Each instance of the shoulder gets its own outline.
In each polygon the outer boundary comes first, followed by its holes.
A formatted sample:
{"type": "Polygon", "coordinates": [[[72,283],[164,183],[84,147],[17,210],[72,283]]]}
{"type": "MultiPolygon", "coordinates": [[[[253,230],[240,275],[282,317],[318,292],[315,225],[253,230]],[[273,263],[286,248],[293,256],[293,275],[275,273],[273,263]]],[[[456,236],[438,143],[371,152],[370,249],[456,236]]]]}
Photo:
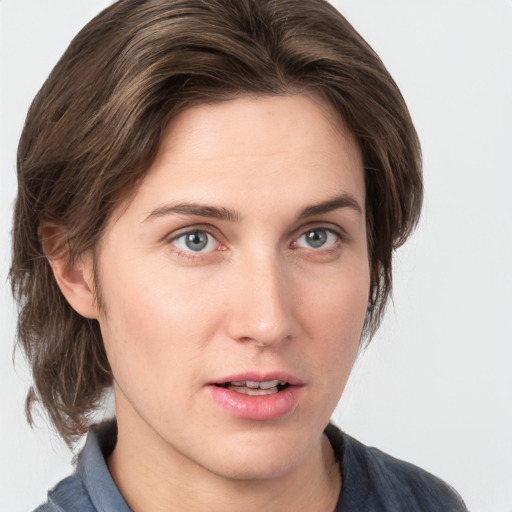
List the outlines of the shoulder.
{"type": "Polygon", "coordinates": [[[455,490],[442,480],[412,464],[397,459],[375,448],[367,446],[337,429],[333,424],[325,430],[340,462],[343,481],[343,487],[340,499],[346,502],[344,510],[358,507],[362,510],[435,512],[442,510],[446,512],[466,512],[467,510],[462,500],[455,490]]]}
{"type": "Polygon", "coordinates": [[[110,421],[105,423],[92,426],[87,437],[85,445],[79,455],[75,473],[57,484],[48,494],[48,501],[33,512],[93,512],[111,510],[118,512],[129,512],[129,509],[118,490],[108,470],[106,459],[112,451],[117,439],[117,427],[115,421],[110,421]]]}
{"type": "Polygon", "coordinates": [[[82,483],[80,478],[75,474],[66,478],[57,484],[53,489],[48,492],[48,498],[47,502],[38,507],[34,512],[66,512],[70,511],[91,512],[97,512],[90,500],[87,492],[82,483]]]}

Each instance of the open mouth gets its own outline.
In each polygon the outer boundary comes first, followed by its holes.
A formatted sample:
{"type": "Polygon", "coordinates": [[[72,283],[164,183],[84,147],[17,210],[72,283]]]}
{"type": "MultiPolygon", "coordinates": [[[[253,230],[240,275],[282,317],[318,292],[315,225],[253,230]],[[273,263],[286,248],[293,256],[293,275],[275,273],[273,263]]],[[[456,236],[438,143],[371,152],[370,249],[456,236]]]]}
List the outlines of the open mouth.
{"type": "Polygon", "coordinates": [[[215,384],[215,386],[227,389],[231,391],[241,394],[255,396],[270,395],[278,393],[284,390],[290,386],[288,382],[280,380],[273,380],[260,382],[256,381],[243,380],[241,381],[231,381],[219,384],[215,384]]]}
{"type": "Polygon", "coordinates": [[[263,421],[270,421],[287,415],[293,412],[297,407],[305,385],[300,379],[284,371],[277,371],[264,374],[252,371],[226,377],[222,377],[209,383],[207,387],[211,397],[226,411],[234,417],[250,420],[263,421]]]}

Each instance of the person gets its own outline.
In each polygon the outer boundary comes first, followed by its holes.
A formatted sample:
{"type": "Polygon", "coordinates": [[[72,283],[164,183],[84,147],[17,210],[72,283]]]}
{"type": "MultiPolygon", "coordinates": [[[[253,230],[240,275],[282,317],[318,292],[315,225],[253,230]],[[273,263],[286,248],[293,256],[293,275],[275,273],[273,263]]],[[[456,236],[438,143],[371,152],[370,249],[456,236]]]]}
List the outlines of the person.
{"type": "Polygon", "coordinates": [[[20,140],[18,156],[18,196],[15,204],[11,282],[19,306],[18,339],[32,367],[34,384],[27,398],[29,421],[33,407],[41,403],[58,432],[70,444],[89,433],[74,474],[56,486],[38,511],[210,510],[401,511],[467,510],[460,497],[446,484],[425,471],[361,444],[329,422],[347,381],[358,350],[368,344],[379,325],[392,287],[392,253],[408,239],[418,221],[422,200],[421,156],[418,139],[402,96],[380,59],[340,13],[323,0],[121,0],[104,10],[77,34],[33,102],[20,140]],[[110,387],[114,387],[116,419],[94,426],[89,419],[110,387]]]}

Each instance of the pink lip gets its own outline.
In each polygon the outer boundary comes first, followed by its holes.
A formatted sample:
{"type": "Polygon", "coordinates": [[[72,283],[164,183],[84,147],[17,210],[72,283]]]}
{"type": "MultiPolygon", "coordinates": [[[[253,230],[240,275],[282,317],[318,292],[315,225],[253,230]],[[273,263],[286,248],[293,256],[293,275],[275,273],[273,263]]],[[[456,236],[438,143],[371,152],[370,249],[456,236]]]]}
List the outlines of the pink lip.
{"type": "Polygon", "coordinates": [[[285,381],[291,385],[298,386],[303,386],[304,384],[300,379],[285,371],[276,371],[264,373],[253,371],[245,372],[220,378],[211,381],[211,384],[222,384],[227,382],[246,381],[254,381],[259,382],[275,380],[285,381]]]}
{"type": "Polygon", "coordinates": [[[302,381],[288,373],[279,371],[270,373],[248,372],[221,378],[208,384],[207,388],[213,400],[229,413],[236,417],[245,419],[263,421],[276,419],[292,412],[296,408],[304,385],[302,381]],[[215,385],[235,381],[262,381],[279,380],[287,382],[289,386],[285,389],[275,394],[254,396],[246,395],[215,385]]]}

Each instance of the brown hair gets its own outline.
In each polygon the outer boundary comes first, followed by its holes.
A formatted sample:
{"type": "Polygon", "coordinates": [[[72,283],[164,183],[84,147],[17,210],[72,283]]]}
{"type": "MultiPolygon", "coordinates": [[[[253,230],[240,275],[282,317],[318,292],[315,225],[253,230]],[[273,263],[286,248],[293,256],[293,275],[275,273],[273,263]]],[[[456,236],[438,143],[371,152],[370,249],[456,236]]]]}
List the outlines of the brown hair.
{"type": "Polygon", "coordinates": [[[69,306],[58,288],[41,245],[38,229],[44,220],[65,228],[65,249],[71,260],[97,245],[109,216],[125,194],[133,193],[157,151],[162,132],[172,116],[193,105],[230,99],[242,94],[275,95],[304,91],[319,94],[335,110],[358,141],[364,160],[367,197],[366,209],[371,273],[370,305],[361,339],[370,339],[378,326],[391,290],[392,251],[406,240],[417,223],[422,201],[421,159],[419,143],[404,100],[380,59],[340,13],[324,0],[120,0],[99,14],[76,36],[37,95],[30,108],[18,148],[18,195],[14,211],[12,287],[20,308],[18,338],[32,368],[34,383],[27,397],[28,418],[34,402],[41,401],[60,434],[70,443],[87,430],[90,412],[97,407],[103,391],[111,385],[112,377],[97,321],[82,317],[69,306]]]}

